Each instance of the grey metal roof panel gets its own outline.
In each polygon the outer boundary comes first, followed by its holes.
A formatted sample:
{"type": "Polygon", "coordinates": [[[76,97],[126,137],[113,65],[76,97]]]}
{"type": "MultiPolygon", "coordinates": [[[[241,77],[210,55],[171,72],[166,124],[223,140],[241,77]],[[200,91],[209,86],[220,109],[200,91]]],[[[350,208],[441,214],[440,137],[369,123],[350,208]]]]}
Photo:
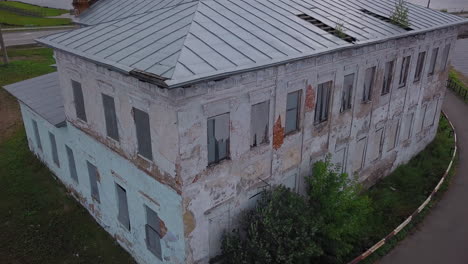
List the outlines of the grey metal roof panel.
{"type": "Polygon", "coordinates": [[[30,108],[54,126],[61,126],[66,120],[59,82],[59,76],[57,72],[44,75],[12,84],[3,87],[19,100],[30,108]]]}
{"type": "Polygon", "coordinates": [[[42,38],[37,41],[114,68],[124,72],[137,70],[160,76],[165,79],[168,86],[177,86],[212,76],[217,76],[293,60],[355,45],[359,45],[467,22],[468,20],[408,3],[410,25],[413,30],[409,32],[398,26],[362,12],[362,8],[385,17],[390,17],[394,7],[394,0],[375,1],[371,0],[202,0],[198,1],[180,0],[101,0],[82,15],[81,19],[89,24],[98,23],[94,25],[68,32],[42,38]],[[356,39],[354,45],[299,17],[298,14],[305,14],[324,23],[330,28],[334,28],[341,23],[346,34],[356,39]]]}

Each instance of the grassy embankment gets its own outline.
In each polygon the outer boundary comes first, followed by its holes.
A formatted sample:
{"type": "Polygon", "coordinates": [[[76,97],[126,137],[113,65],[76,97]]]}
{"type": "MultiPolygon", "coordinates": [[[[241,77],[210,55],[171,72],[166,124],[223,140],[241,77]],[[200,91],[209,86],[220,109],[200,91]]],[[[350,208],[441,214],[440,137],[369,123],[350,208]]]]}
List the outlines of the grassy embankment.
{"type": "Polygon", "coordinates": [[[71,20],[67,18],[49,18],[53,16],[58,16],[69,12],[70,11],[59,9],[41,7],[24,3],[11,1],[0,1],[0,24],[1,24],[7,27],[26,27],[49,26],[71,25],[71,20]]]}

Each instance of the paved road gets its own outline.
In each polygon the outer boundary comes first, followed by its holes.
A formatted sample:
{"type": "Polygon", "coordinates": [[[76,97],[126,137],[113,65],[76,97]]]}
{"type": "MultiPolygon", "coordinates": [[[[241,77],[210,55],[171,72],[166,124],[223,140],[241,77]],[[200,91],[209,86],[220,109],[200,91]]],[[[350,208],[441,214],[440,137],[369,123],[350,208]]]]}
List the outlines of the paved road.
{"type": "Polygon", "coordinates": [[[454,176],[449,190],[444,194],[442,198],[432,210],[415,233],[404,240],[392,251],[378,263],[383,264],[464,264],[468,263],[468,153],[468,122],[466,122],[468,113],[468,105],[454,95],[451,91],[447,91],[443,108],[446,112],[454,125],[458,136],[459,154],[459,161],[456,174],[454,176]]]}
{"type": "Polygon", "coordinates": [[[44,36],[66,31],[71,29],[61,29],[57,30],[52,30],[38,31],[16,32],[3,32],[6,46],[23,45],[28,44],[32,44],[37,43],[33,40],[44,36]]]}

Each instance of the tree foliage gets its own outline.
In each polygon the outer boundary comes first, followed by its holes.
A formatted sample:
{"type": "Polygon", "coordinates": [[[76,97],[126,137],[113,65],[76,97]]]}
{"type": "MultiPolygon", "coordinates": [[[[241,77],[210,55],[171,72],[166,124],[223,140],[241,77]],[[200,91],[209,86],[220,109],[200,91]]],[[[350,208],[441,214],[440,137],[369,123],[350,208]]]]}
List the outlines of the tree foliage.
{"type": "Polygon", "coordinates": [[[390,18],[394,24],[401,26],[405,28],[409,27],[410,25],[408,17],[408,9],[405,5],[404,1],[402,0],[398,0],[398,2],[395,6],[393,13],[390,18]]]}
{"type": "Polygon", "coordinates": [[[308,195],[302,196],[282,186],[277,186],[265,191],[256,208],[246,213],[238,229],[231,233],[225,235],[222,246],[224,263],[231,264],[242,264],[253,263],[257,264],[270,263],[293,264],[300,263],[340,263],[345,260],[341,259],[352,250],[353,240],[364,232],[366,225],[366,219],[371,210],[370,199],[360,194],[361,187],[356,181],[348,179],[347,174],[338,172],[328,158],[324,161],[320,161],[314,164],[312,176],[308,177],[306,181],[309,185],[308,195]]]}

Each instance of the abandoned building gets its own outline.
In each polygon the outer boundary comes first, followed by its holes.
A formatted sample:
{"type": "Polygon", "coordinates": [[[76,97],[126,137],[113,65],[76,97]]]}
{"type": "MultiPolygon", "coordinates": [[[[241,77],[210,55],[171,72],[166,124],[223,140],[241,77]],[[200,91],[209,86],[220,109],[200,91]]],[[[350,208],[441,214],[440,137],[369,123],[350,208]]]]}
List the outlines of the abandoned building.
{"type": "Polygon", "coordinates": [[[466,19],[407,3],[409,26],[396,25],[390,18],[395,7],[394,1],[342,0],[99,0],[77,17],[78,29],[41,38],[37,41],[55,49],[57,72],[7,86],[7,90],[19,99],[30,148],[68,188],[70,192],[111,235],[140,263],[206,263],[220,253],[220,241],[223,231],[235,226],[239,212],[254,205],[259,193],[268,185],[284,184],[298,192],[304,192],[303,176],[310,176],[312,163],[328,155],[350,175],[357,175],[364,184],[370,185],[422,150],[435,136],[445,92],[448,65],[459,27],[467,23],[466,19]]]}

